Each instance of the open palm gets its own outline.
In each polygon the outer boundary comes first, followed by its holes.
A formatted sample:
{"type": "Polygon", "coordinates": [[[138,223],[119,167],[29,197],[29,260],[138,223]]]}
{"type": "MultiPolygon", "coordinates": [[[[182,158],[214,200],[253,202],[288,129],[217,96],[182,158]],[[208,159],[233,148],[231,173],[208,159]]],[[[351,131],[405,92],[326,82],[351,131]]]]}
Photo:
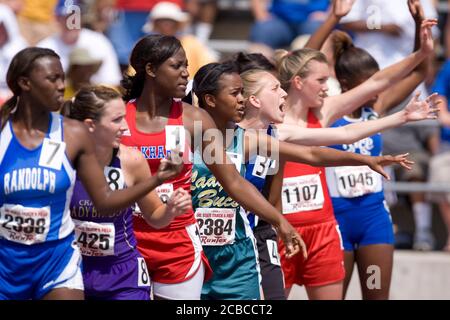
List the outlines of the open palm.
{"type": "Polygon", "coordinates": [[[407,122],[408,121],[416,121],[428,119],[437,119],[437,113],[439,109],[438,105],[442,102],[439,98],[436,92],[429,96],[423,101],[419,100],[420,92],[417,92],[404,109],[407,122]]]}
{"type": "Polygon", "coordinates": [[[333,3],[333,12],[336,17],[340,18],[347,15],[350,11],[355,1],[356,0],[334,0],[333,3]]]}

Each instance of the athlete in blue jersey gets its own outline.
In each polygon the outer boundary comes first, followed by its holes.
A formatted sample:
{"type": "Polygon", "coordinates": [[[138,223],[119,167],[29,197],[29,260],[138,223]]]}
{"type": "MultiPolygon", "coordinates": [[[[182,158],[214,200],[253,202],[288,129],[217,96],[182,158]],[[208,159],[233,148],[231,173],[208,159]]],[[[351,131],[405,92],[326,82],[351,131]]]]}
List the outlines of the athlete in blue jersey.
{"type": "MultiPolygon", "coordinates": [[[[103,215],[118,211],[132,204],[160,184],[160,177],[153,177],[133,187],[122,190],[111,191],[95,156],[95,150],[87,129],[78,121],[67,119],[57,114],[63,103],[64,75],[58,55],[49,49],[31,47],[21,51],[13,58],[7,73],[7,83],[14,96],[1,107],[0,160],[0,299],[83,299],[83,285],[80,267],[81,259],[79,251],[74,242],[74,224],[70,216],[69,205],[75,180],[75,169],[99,212],[103,215]]],[[[167,165],[167,175],[172,175],[178,167],[170,160],[167,165]]]]}
{"type": "MultiPolygon", "coordinates": [[[[83,257],[83,276],[86,299],[119,300],[150,300],[150,280],[145,261],[136,248],[136,241],[133,231],[132,208],[130,207],[106,216],[100,216],[80,180],[77,177],[70,206],[71,215],[75,223],[76,240],[83,257]]],[[[96,87],[84,87],[78,91],[73,101],[68,101],[64,108],[70,117],[84,122],[93,138],[97,157],[103,169],[110,188],[114,190],[130,187],[149,178],[151,174],[147,164],[140,151],[120,145],[120,141],[123,135],[128,129],[125,119],[125,105],[119,92],[107,87],[98,86],[96,87]]],[[[164,205],[154,190],[138,201],[139,208],[144,219],[151,225],[158,228],[168,225],[173,218],[183,213],[191,207],[191,198],[187,191],[178,187],[164,205]]],[[[165,170],[161,165],[155,175],[158,175],[165,170]]]]}
{"type": "MultiPolygon", "coordinates": [[[[347,168],[331,169],[327,170],[328,187],[332,198],[334,210],[342,233],[345,255],[346,278],[344,284],[344,293],[352,276],[353,264],[357,263],[360,277],[363,299],[388,299],[393,261],[393,236],[392,223],[388,209],[385,203],[381,177],[365,167],[361,167],[356,170],[347,168]],[[380,288],[375,290],[367,285],[372,273],[368,272],[371,265],[379,266],[380,282],[380,288]]],[[[410,74],[377,97],[369,101],[349,115],[335,121],[334,127],[346,126],[354,122],[369,123],[405,99],[425,77],[426,71],[426,61],[410,74]]],[[[344,41],[338,46],[342,49],[336,53],[336,76],[340,83],[344,94],[370,77],[379,70],[378,65],[374,58],[363,49],[354,47],[351,43],[344,41]]],[[[337,149],[355,153],[377,155],[381,154],[382,139],[379,133],[353,143],[349,143],[333,146],[337,149]]],[[[421,14],[420,2],[415,4],[410,2],[410,10],[416,22],[417,40],[421,29],[435,25],[436,21],[425,20],[421,14]]],[[[437,95],[433,95],[427,98],[425,102],[418,102],[418,92],[406,108],[417,106],[424,103],[432,105],[438,104],[437,95]]],[[[428,42],[429,34],[428,30],[416,44],[415,49],[428,42]]]]}

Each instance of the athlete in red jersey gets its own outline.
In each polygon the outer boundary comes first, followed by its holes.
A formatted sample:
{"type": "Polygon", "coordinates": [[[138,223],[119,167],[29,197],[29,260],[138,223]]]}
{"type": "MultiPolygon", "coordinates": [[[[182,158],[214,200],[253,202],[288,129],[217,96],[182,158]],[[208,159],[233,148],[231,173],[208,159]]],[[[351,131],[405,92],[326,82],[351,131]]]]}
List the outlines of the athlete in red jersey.
{"type": "MultiPolygon", "coordinates": [[[[181,102],[174,102],[174,98],[184,98],[188,76],[186,55],[179,41],[174,37],[158,35],[150,35],[141,39],[134,48],[130,58],[131,65],[137,73],[125,78],[123,85],[126,91],[125,100],[130,101],[127,107],[127,121],[130,127],[130,136],[123,139],[124,144],[140,148],[143,153],[149,160],[150,166],[156,166],[167,151],[179,146],[185,151],[185,158],[189,156],[189,150],[194,142],[194,122],[198,120],[201,125],[201,134],[210,129],[218,129],[206,111],[181,102]],[[191,139],[185,142],[185,136],[191,139]]],[[[155,298],[170,299],[199,299],[204,278],[208,276],[209,267],[204,257],[192,210],[176,220],[168,227],[161,230],[154,230],[138,221],[135,226],[135,234],[138,241],[138,248],[146,260],[153,282],[155,298]]],[[[259,192],[239,174],[232,161],[228,159],[222,163],[212,163],[207,165],[228,194],[247,209],[258,214],[277,228],[287,248],[287,256],[295,255],[299,251],[301,241],[300,237],[279,211],[269,204],[259,192]]],[[[182,175],[159,191],[163,196],[178,187],[188,188],[190,178],[191,164],[186,164],[182,175]]],[[[199,147],[204,150],[214,142],[204,141],[199,147]]],[[[225,150],[215,150],[215,153],[223,152],[221,159],[227,159],[225,150]]]]}

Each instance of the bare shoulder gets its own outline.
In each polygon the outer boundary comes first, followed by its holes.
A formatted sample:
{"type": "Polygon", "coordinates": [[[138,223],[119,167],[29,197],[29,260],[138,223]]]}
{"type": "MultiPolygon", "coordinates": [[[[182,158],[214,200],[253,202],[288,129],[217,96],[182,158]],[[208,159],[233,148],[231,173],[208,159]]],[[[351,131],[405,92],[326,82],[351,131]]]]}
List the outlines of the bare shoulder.
{"type": "Polygon", "coordinates": [[[214,122],[208,113],[204,109],[197,107],[191,105],[183,102],[183,122],[185,127],[193,134],[194,128],[194,121],[201,121],[204,128],[215,127],[214,122]]]}
{"type": "Polygon", "coordinates": [[[84,124],[80,121],[64,117],[64,139],[66,143],[69,154],[71,154],[74,159],[78,152],[82,150],[87,146],[92,144],[91,138],[89,134],[88,130],[84,124]]]}

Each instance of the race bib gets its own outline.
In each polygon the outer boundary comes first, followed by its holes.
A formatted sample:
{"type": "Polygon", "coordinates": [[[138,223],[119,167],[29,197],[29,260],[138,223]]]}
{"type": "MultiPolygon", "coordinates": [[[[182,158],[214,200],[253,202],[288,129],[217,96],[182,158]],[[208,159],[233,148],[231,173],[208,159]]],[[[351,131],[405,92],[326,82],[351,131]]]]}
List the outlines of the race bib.
{"type": "Polygon", "coordinates": [[[283,214],[287,214],[306,211],[321,209],[324,203],[324,196],[321,182],[319,174],[312,174],[303,176],[287,178],[283,178],[282,198],[283,214]]]}
{"type": "Polygon", "coordinates": [[[150,285],[150,278],[148,270],[144,258],[140,257],[137,258],[138,268],[138,286],[141,287],[149,287],[150,285]]]}
{"type": "Polygon", "coordinates": [[[62,165],[66,145],[65,142],[52,140],[48,138],[44,138],[40,156],[39,161],[39,166],[50,168],[57,170],[60,170],[62,165]]]}
{"type": "Polygon", "coordinates": [[[167,203],[167,202],[171,196],[174,190],[173,189],[173,184],[162,184],[155,189],[158,195],[163,203],[167,203]]]}
{"type": "Polygon", "coordinates": [[[114,255],[115,233],[115,228],[113,223],[98,223],[87,221],[74,220],[76,239],[82,255],[99,257],[104,256],[110,256],[114,255]]]}
{"type": "Polygon", "coordinates": [[[279,266],[281,266],[280,259],[277,242],[273,240],[269,239],[266,240],[267,248],[271,264],[279,266]]]}
{"type": "Polygon", "coordinates": [[[105,167],[104,170],[104,174],[108,184],[112,191],[113,190],[117,190],[124,189],[125,187],[125,182],[123,172],[120,168],[114,167],[105,167]]]}
{"type": "Polygon", "coordinates": [[[338,167],[334,168],[335,170],[337,185],[338,192],[341,197],[348,198],[352,198],[361,196],[366,194],[378,192],[382,190],[382,185],[381,176],[372,170],[367,166],[356,166],[354,167],[338,167]]]}
{"type": "Polygon", "coordinates": [[[236,209],[224,208],[197,208],[195,214],[199,228],[200,237],[202,245],[213,246],[222,246],[228,244],[234,243],[235,237],[236,209]]]}
{"type": "Polygon", "coordinates": [[[166,141],[166,146],[165,144],[166,151],[169,150],[173,150],[177,148],[178,147],[181,152],[184,152],[185,148],[185,138],[186,140],[184,126],[178,125],[167,125],[166,127],[165,125],[166,141]]]}
{"type": "Polygon", "coordinates": [[[276,161],[269,158],[264,157],[258,155],[255,160],[254,166],[253,168],[252,175],[260,178],[264,178],[267,176],[269,169],[274,169],[276,166],[276,161]]]}
{"type": "Polygon", "coordinates": [[[50,208],[49,206],[41,208],[34,208],[24,207],[20,205],[5,204],[0,209],[0,236],[8,240],[27,245],[44,242],[46,239],[50,226],[50,208]]]}

